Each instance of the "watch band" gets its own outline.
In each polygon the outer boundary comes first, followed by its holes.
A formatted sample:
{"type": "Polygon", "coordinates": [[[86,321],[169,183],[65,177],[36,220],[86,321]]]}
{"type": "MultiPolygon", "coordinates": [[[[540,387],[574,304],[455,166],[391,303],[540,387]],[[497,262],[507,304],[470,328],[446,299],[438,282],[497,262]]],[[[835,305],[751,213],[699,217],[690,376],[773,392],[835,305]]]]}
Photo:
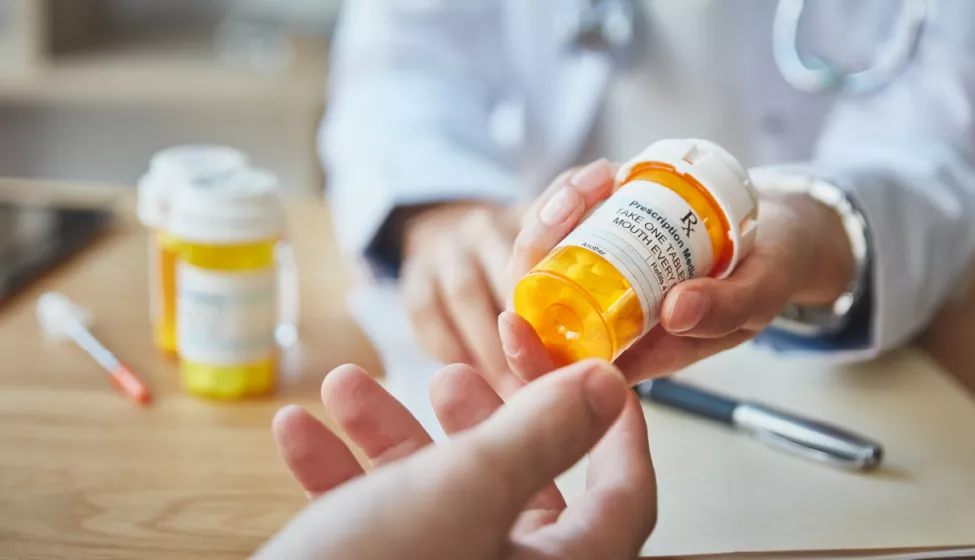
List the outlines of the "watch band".
{"type": "Polygon", "coordinates": [[[854,275],[849,285],[832,305],[816,307],[788,304],[772,324],[774,328],[795,334],[810,337],[832,334],[842,330],[848,323],[852,310],[862,298],[868,285],[870,265],[872,258],[869,226],[863,213],[849,194],[833,183],[811,176],[774,168],[758,168],[750,172],[753,182],[760,193],[789,194],[805,195],[834,210],[840,218],[847,235],[855,262],[854,275]]]}

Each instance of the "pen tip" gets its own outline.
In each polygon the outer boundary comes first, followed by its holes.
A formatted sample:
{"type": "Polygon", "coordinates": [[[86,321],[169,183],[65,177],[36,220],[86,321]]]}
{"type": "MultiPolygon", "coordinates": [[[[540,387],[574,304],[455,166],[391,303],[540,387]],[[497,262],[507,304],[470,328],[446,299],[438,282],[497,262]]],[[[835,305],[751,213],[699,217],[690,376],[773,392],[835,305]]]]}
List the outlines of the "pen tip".
{"type": "Polygon", "coordinates": [[[879,445],[875,445],[868,450],[861,458],[863,470],[873,470],[879,467],[883,460],[883,449],[879,445]]]}

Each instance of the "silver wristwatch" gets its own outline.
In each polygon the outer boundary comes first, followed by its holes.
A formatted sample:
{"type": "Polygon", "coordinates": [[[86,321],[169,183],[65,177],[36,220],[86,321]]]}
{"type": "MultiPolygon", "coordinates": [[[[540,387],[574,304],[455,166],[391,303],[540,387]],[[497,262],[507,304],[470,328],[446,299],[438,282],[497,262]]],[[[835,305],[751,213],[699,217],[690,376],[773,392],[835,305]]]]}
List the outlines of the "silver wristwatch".
{"type": "Polygon", "coordinates": [[[788,304],[772,324],[773,328],[807,337],[822,336],[840,331],[847,325],[852,311],[866,291],[872,257],[869,228],[864,215],[850,196],[841,188],[830,182],[779,168],[759,168],[749,171],[758,193],[805,195],[834,210],[840,217],[847,234],[855,263],[854,276],[844,292],[829,306],[814,307],[788,304]]]}

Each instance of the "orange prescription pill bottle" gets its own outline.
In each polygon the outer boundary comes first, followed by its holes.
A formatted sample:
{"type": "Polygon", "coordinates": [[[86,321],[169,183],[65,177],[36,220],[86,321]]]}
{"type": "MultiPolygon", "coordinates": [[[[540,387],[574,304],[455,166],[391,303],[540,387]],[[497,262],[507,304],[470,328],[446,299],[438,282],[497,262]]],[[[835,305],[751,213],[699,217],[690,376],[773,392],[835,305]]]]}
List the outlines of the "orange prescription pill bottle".
{"type": "Polygon", "coordinates": [[[177,193],[169,221],[169,231],[177,245],[177,342],[182,387],[189,393],[207,398],[236,399],[265,394],[274,389],[277,371],[277,349],[275,343],[275,329],[277,325],[277,270],[274,250],[284,230],[284,215],[274,175],[266,171],[244,168],[218,181],[200,182],[177,193]]]}
{"type": "Polygon", "coordinates": [[[680,282],[697,277],[725,278],[751,248],[757,231],[758,198],[745,168],[723,148],[705,140],[662,140],[651,145],[621,168],[616,177],[616,191],[515,286],[514,310],[532,325],[559,366],[592,357],[613,360],[657,324],[664,296],[680,282]]]}
{"type": "Polygon", "coordinates": [[[208,180],[224,175],[246,165],[247,159],[243,153],[228,147],[211,145],[187,145],[170,148],[157,153],[151,160],[148,172],[138,181],[138,216],[143,225],[149,230],[148,247],[149,262],[150,314],[155,345],[162,352],[169,355],[176,355],[176,244],[174,239],[167,231],[166,224],[174,194],[181,188],[199,179],[208,180]]]}

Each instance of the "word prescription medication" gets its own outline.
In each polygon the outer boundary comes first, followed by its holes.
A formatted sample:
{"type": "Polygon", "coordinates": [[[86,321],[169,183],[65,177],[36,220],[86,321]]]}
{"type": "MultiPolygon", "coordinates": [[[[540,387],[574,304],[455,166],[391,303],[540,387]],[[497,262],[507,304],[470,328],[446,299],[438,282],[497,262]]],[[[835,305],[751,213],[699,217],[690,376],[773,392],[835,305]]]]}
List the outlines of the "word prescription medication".
{"type": "Polygon", "coordinates": [[[616,178],[617,190],[517,284],[514,296],[515,311],[531,323],[555,361],[562,365],[592,357],[613,360],[657,324],[663,299],[679,282],[698,277],[726,278],[751,248],[757,231],[758,198],[745,168],[721,147],[703,140],[663,140],[653,144],[619,170],[616,178]]]}
{"type": "Polygon", "coordinates": [[[210,398],[235,399],[264,394],[274,389],[277,370],[275,335],[277,312],[275,248],[284,231],[284,218],[275,176],[266,171],[244,168],[230,176],[208,182],[202,181],[177,193],[169,222],[169,231],[176,241],[178,254],[177,275],[177,341],[182,385],[189,393],[210,398]]]}
{"type": "Polygon", "coordinates": [[[170,148],[157,153],[151,160],[149,171],[139,180],[138,195],[138,213],[140,221],[149,231],[148,255],[149,260],[150,314],[156,347],[165,354],[176,355],[176,263],[177,245],[175,239],[168,233],[166,225],[173,197],[177,191],[198,180],[214,180],[246,165],[247,159],[245,155],[229,147],[209,145],[189,145],[170,148]]]}

